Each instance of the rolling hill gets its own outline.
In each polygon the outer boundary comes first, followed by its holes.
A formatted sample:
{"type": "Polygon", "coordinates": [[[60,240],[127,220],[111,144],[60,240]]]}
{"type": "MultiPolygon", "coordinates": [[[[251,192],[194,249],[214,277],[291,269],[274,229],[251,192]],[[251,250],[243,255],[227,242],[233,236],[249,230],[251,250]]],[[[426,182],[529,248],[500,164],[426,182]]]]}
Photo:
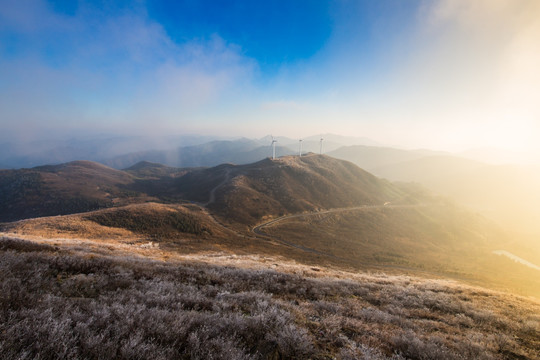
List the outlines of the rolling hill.
{"type": "Polygon", "coordinates": [[[11,221],[25,218],[66,214],[93,210],[106,207],[111,207],[119,204],[142,201],[145,195],[125,190],[124,186],[134,181],[134,177],[126,172],[112,169],[100,164],[87,161],[77,161],[59,165],[42,166],[30,169],[8,170],[0,170],[0,201],[3,205],[0,209],[0,221],[11,221]]]}
{"type": "Polygon", "coordinates": [[[287,156],[274,160],[268,159],[245,165],[225,164],[210,168],[175,168],[148,162],[141,162],[123,171],[113,169],[97,163],[81,161],[58,165],[16,170],[0,170],[0,183],[3,203],[7,204],[0,214],[0,221],[9,221],[32,217],[68,214],[146,201],[175,202],[193,201],[205,204],[228,221],[249,224],[255,223],[265,216],[275,216],[283,214],[325,208],[375,204],[406,199],[408,194],[387,181],[379,179],[348,162],[314,154],[301,157],[287,156]]]}
{"type": "Polygon", "coordinates": [[[244,224],[254,224],[262,218],[318,209],[377,204],[382,204],[389,201],[404,201],[407,194],[387,181],[379,179],[351,163],[322,155],[309,154],[301,157],[288,156],[273,160],[268,158],[252,164],[244,165],[223,164],[217,167],[190,172],[176,181],[176,189],[187,199],[200,202],[208,202],[208,207],[225,219],[244,224]]]}

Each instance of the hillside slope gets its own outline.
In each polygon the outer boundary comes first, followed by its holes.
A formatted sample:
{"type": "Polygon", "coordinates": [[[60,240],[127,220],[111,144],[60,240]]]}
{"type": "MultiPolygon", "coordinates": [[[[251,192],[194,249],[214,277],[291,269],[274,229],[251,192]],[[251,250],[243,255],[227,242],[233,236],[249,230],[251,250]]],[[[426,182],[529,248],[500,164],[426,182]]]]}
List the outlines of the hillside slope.
{"type": "Polygon", "coordinates": [[[539,359],[539,303],[528,299],[444,281],[420,279],[415,277],[359,274],[302,266],[273,259],[269,262],[251,262],[246,258],[237,257],[224,263],[224,257],[207,258],[212,264],[187,259],[160,261],[109,251],[105,253],[77,246],[60,247],[8,238],[0,238],[0,287],[0,343],[3,359],[39,358],[94,359],[116,358],[175,359],[182,358],[205,359],[395,359],[439,359],[452,360],[539,359]],[[279,269],[273,266],[278,261],[279,269]]]}
{"type": "Polygon", "coordinates": [[[176,188],[185,198],[200,202],[207,202],[210,208],[228,220],[251,225],[266,216],[274,216],[323,208],[330,208],[377,204],[382,204],[389,201],[402,201],[407,196],[404,192],[385,180],[379,179],[351,163],[322,155],[310,154],[302,157],[292,156],[284,157],[274,160],[268,158],[253,164],[239,166],[226,164],[213,168],[190,172],[176,181],[176,188]]]}
{"type": "Polygon", "coordinates": [[[133,176],[125,172],[112,169],[97,163],[86,161],[76,161],[60,165],[38,167],[30,169],[8,170],[0,170],[0,221],[11,221],[25,218],[76,213],[114,206],[123,203],[141,201],[146,195],[125,190],[124,186],[134,181],[133,176]]]}
{"type": "Polygon", "coordinates": [[[444,156],[431,156],[372,169],[373,174],[395,181],[412,181],[420,183],[439,194],[451,197],[460,203],[471,207],[498,222],[505,227],[518,232],[540,234],[540,213],[537,208],[540,201],[540,169],[532,166],[502,165],[491,165],[471,160],[456,157],[444,156]]]}
{"type": "Polygon", "coordinates": [[[421,150],[403,150],[391,148],[364,146],[348,146],[332,151],[329,155],[352,162],[375,175],[393,181],[416,182],[441,195],[451,197],[456,201],[478,211],[518,234],[540,234],[540,213],[537,209],[540,202],[540,167],[531,165],[493,165],[445,153],[421,150]]]}
{"type": "Polygon", "coordinates": [[[60,165],[38,167],[30,169],[0,170],[0,199],[5,206],[0,210],[0,221],[12,221],[26,218],[67,214],[148,201],[175,203],[190,201],[202,203],[229,221],[251,224],[263,217],[317,209],[376,204],[407,199],[407,193],[388,182],[377,178],[351,163],[326,156],[312,154],[301,157],[289,156],[272,160],[268,158],[259,162],[245,165],[224,164],[210,168],[175,168],[148,162],[141,162],[123,171],[113,169],[100,164],[87,161],[78,161],[60,165]]]}

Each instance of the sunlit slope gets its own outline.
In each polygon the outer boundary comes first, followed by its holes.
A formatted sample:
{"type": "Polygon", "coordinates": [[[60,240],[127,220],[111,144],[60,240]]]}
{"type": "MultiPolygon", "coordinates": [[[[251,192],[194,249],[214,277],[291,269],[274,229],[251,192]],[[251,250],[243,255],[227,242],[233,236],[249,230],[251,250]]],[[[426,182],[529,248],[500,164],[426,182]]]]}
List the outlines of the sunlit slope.
{"type": "Polygon", "coordinates": [[[240,166],[225,165],[190,173],[178,179],[176,187],[187,198],[201,202],[209,201],[209,207],[227,220],[247,224],[254,224],[264,217],[322,209],[366,205],[383,204],[390,201],[409,201],[407,194],[387,181],[379,179],[349,162],[335,159],[327,156],[311,154],[302,157],[294,156],[284,157],[274,160],[268,159],[252,164],[240,166]]]}
{"type": "MultiPolygon", "coordinates": [[[[513,292],[540,297],[540,271],[515,262],[504,256],[497,255],[493,252],[502,248],[513,252],[513,238],[484,217],[475,214],[448,203],[433,204],[424,206],[369,208],[325,214],[307,214],[301,217],[288,218],[269,225],[261,230],[271,238],[279,239],[318,254],[325,254],[330,262],[356,267],[370,267],[430,273],[492,287],[504,289],[513,292]]],[[[528,260],[538,264],[538,258],[533,251],[522,255],[528,260]]]]}
{"type": "Polygon", "coordinates": [[[372,169],[384,166],[396,164],[414,160],[429,156],[441,154],[437,152],[428,150],[406,150],[388,147],[369,146],[359,145],[355,145],[351,146],[345,146],[330,152],[327,154],[333,157],[353,162],[358,166],[369,171],[372,169]]]}
{"type": "Polygon", "coordinates": [[[469,206],[496,221],[502,226],[520,234],[533,233],[540,234],[540,213],[537,208],[540,201],[540,168],[533,166],[505,165],[492,165],[448,154],[421,150],[403,150],[390,148],[366,146],[347,146],[331,152],[330,155],[350,161],[377,176],[394,181],[418,182],[439,194],[451,197],[460,203],[469,206]]]}
{"type": "Polygon", "coordinates": [[[149,202],[93,211],[84,213],[69,215],[37,218],[8,223],[0,224],[0,231],[18,236],[23,236],[33,238],[66,239],[87,239],[97,243],[110,242],[125,244],[147,244],[149,241],[161,249],[177,250],[182,252],[193,251],[219,250],[227,247],[232,243],[239,244],[232,233],[215,222],[211,216],[198,206],[167,204],[149,202]]]}
{"type": "Polygon", "coordinates": [[[377,168],[370,170],[377,175],[392,180],[420,182],[436,192],[453,198],[460,203],[470,206],[495,220],[504,226],[515,231],[524,233],[531,232],[540,234],[540,212],[538,208],[540,201],[540,168],[510,165],[489,165],[470,160],[453,157],[435,156],[377,168]]]}

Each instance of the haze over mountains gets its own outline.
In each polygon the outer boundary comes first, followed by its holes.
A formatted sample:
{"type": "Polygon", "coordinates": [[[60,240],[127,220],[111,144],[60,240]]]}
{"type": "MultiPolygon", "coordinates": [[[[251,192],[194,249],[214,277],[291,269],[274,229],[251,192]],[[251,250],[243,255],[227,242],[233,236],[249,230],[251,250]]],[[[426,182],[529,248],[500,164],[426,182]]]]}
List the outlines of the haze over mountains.
{"type": "Polygon", "coordinates": [[[214,1],[0,0],[0,360],[40,359],[265,360],[540,360],[540,0],[214,1]]]}
{"type": "MultiPolygon", "coordinates": [[[[536,204],[540,203],[540,167],[508,164],[498,165],[481,162],[477,158],[488,158],[485,151],[474,151],[458,154],[428,150],[408,150],[382,146],[370,139],[324,134],[305,138],[302,142],[302,151],[318,153],[320,149],[320,137],[324,138],[322,151],[333,157],[350,161],[375,175],[393,181],[416,182],[439,194],[450,197],[463,204],[492,218],[505,227],[521,233],[540,233],[540,212],[536,211],[536,204]],[[467,159],[465,155],[476,159],[467,159]]],[[[61,142],[44,141],[15,146],[7,142],[0,145],[0,167],[9,168],[32,167],[37,165],[56,164],[82,159],[96,161],[117,169],[128,168],[142,161],[148,161],[174,167],[210,167],[225,163],[238,164],[247,164],[259,161],[271,155],[271,135],[258,139],[218,139],[202,136],[172,136],[160,138],[142,137],[88,137],[84,142],[75,139],[61,142]]],[[[277,136],[276,154],[280,156],[297,154],[299,150],[299,140],[277,136]]],[[[499,153],[501,161],[506,159],[499,153]]]]}
{"type": "Polygon", "coordinates": [[[539,263],[540,250],[531,243],[510,237],[493,222],[441,199],[418,186],[400,183],[394,184],[371,174],[351,163],[324,155],[310,153],[303,156],[286,156],[243,165],[223,164],[208,168],[176,168],[149,162],[141,162],[125,170],[116,170],[94,162],[82,161],[25,169],[0,171],[1,221],[10,222],[2,227],[3,231],[32,235],[44,234],[73,237],[95,236],[144,238],[149,236],[175,248],[226,248],[232,251],[247,247],[273,254],[285,254],[301,261],[312,261],[356,268],[384,266],[426,271],[491,283],[495,286],[512,286],[519,283],[523,291],[534,293],[539,286],[529,272],[535,272],[491,252],[502,249],[513,252],[533,263],[539,263]],[[493,264],[509,270],[506,276],[492,276],[493,264]],[[255,231],[254,226],[280,217],[287,216],[274,225],[269,224],[255,231]],[[260,236],[271,239],[270,243],[261,240],[260,236]],[[205,245],[197,243],[197,239],[204,239],[205,245]]]}
{"type": "MultiPolygon", "coordinates": [[[[270,146],[272,139],[271,134],[259,139],[237,138],[232,139],[213,136],[190,135],[172,136],[155,136],[97,135],[82,137],[74,135],[66,140],[21,140],[0,142],[0,168],[18,168],[57,164],[79,160],[96,161],[118,169],[127,168],[141,161],[149,161],[177,167],[212,166],[227,162],[239,164],[254,162],[262,159],[271,154],[270,146]]],[[[342,146],[357,145],[379,145],[375,141],[365,138],[358,138],[329,134],[304,137],[302,144],[303,152],[319,152],[321,135],[324,139],[324,152],[332,151],[342,146]]],[[[299,147],[298,140],[276,135],[277,145],[276,152],[278,156],[298,153],[299,147]]]]}

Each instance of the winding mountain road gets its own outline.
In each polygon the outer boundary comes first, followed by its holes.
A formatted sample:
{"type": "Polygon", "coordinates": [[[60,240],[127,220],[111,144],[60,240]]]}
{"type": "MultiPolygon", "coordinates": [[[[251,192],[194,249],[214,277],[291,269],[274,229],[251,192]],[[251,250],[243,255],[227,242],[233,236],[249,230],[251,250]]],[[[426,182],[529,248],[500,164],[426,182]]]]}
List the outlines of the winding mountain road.
{"type": "MultiPolygon", "coordinates": [[[[366,205],[338,208],[286,215],[277,218],[255,226],[251,230],[255,237],[273,241],[307,252],[333,258],[343,260],[347,259],[324,252],[287,241],[270,235],[262,230],[269,226],[274,225],[282,221],[293,218],[299,218],[327,214],[352,211],[380,209],[383,208],[412,208],[426,206],[424,205],[394,205],[387,202],[381,205],[366,205]]],[[[212,219],[214,223],[228,232],[233,233],[238,236],[245,237],[242,233],[230,228],[219,221],[208,211],[207,206],[215,202],[217,189],[226,184],[230,179],[230,169],[226,169],[224,179],[212,189],[209,194],[209,198],[207,202],[198,204],[205,213],[212,219]]]]}
{"type": "Polygon", "coordinates": [[[223,180],[213,188],[211,190],[209,196],[209,200],[205,203],[200,204],[205,207],[206,207],[210,204],[215,202],[215,194],[217,189],[222,186],[226,184],[230,179],[230,169],[225,169],[225,176],[223,180]]]}

